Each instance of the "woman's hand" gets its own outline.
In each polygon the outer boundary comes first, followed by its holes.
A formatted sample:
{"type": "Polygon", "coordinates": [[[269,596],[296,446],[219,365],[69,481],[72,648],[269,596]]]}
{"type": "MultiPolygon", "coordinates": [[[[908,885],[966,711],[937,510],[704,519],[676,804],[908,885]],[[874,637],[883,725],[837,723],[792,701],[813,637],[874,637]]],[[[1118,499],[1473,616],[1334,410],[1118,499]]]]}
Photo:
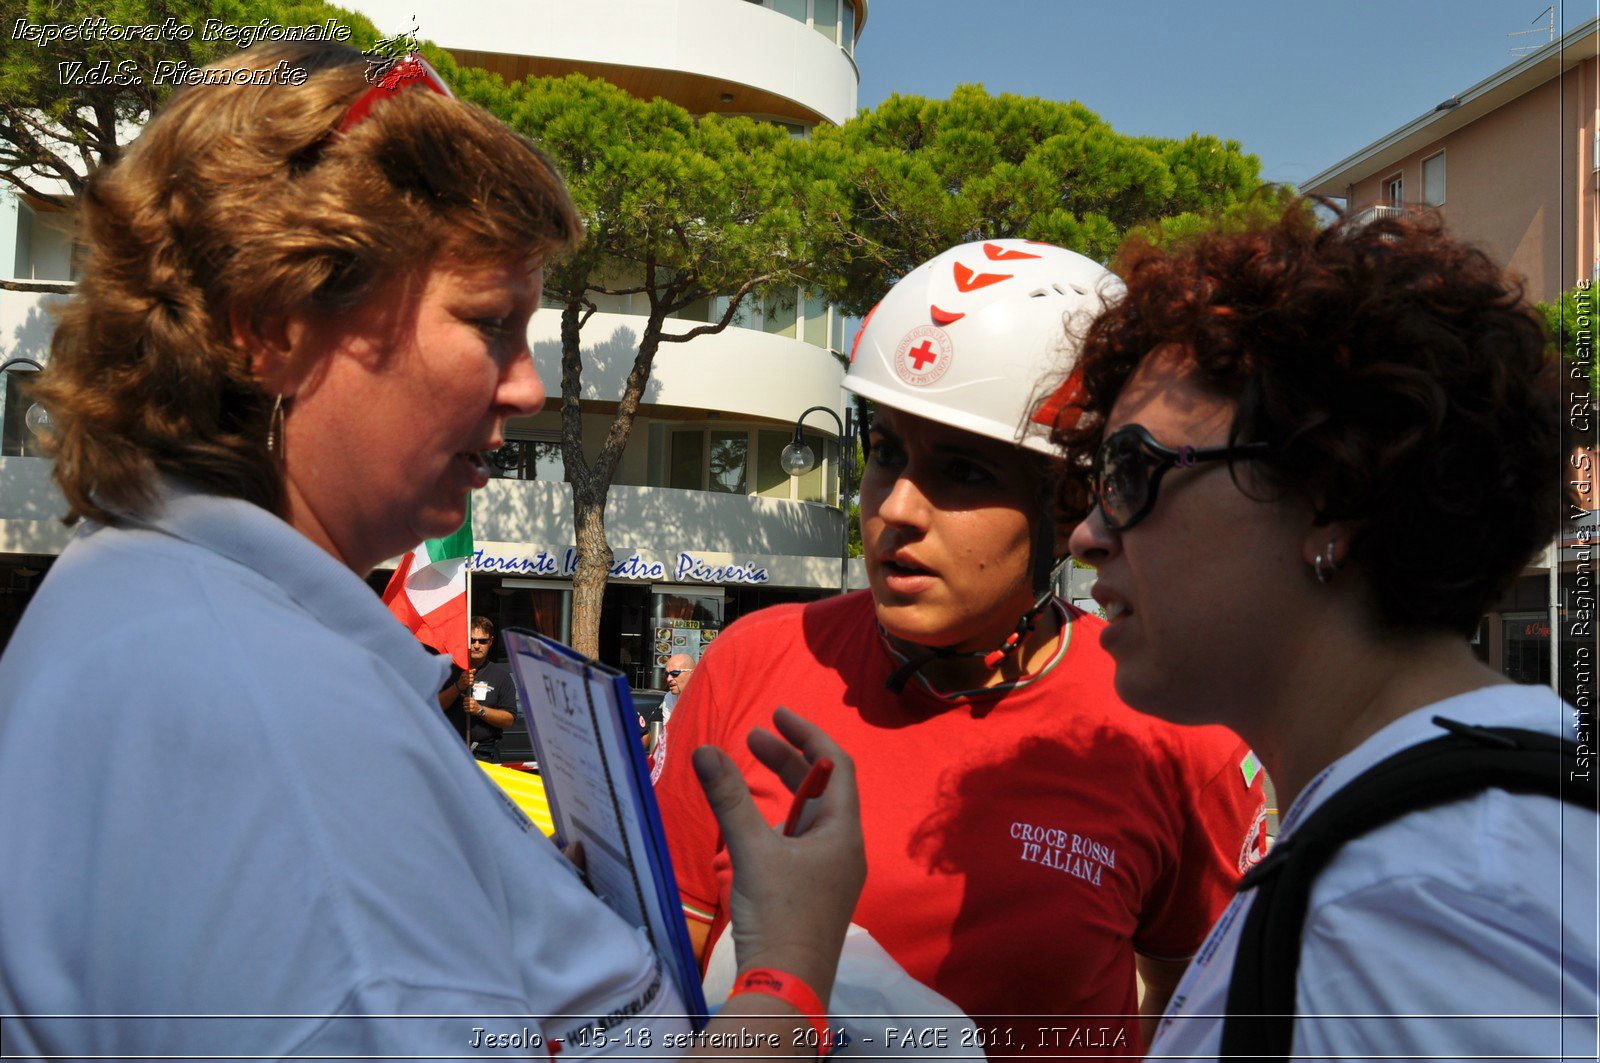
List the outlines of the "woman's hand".
{"type": "Polygon", "coordinates": [[[825,757],[834,761],[834,772],[821,796],[819,814],[803,834],[787,838],[764,822],[733,762],[717,748],[705,745],[694,751],[693,763],[729,850],[733,872],[730,916],[739,968],[768,967],[785,971],[807,982],[825,1003],[829,998],[843,940],[865,879],[866,865],[853,760],[819,728],[784,708],[773,715],[778,735],[756,727],[747,739],[753,755],[777,774],[791,793],[799,787],[813,763],[825,757]]]}

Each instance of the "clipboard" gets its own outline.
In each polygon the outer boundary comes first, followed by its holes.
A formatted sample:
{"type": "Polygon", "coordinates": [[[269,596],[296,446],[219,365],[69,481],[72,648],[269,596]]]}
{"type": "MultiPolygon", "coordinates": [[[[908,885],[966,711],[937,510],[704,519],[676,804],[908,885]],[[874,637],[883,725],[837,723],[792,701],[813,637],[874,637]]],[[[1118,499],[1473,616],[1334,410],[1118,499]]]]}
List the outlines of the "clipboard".
{"type": "Polygon", "coordinates": [[[695,1030],[705,1027],[708,1011],[682,908],[629,687],[623,674],[537,632],[510,627],[502,633],[555,828],[554,841],[563,848],[574,840],[583,841],[591,890],[609,907],[646,937],[678,990],[695,1030]]]}

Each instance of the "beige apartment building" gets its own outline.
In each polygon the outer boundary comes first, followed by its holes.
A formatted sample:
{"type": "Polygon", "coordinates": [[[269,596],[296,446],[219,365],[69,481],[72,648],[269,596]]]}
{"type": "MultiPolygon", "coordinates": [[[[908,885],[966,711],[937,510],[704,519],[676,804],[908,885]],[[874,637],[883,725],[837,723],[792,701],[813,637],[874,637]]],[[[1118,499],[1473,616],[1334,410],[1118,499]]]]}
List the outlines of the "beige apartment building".
{"type": "Polygon", "coordinates": [[[1525,279],[1529,298],[1547,302],[1582,278],[1595,279],[1600,158],[1600,90],[1596,59],[1600,18],[1587,21],[1466,90],[1439,103],[1434,110],[1389,133],[1306,181],[1302,192],[1345,199],[1352,210],[1421,205],[1436,207],[1452,230],[1525,279]]]}

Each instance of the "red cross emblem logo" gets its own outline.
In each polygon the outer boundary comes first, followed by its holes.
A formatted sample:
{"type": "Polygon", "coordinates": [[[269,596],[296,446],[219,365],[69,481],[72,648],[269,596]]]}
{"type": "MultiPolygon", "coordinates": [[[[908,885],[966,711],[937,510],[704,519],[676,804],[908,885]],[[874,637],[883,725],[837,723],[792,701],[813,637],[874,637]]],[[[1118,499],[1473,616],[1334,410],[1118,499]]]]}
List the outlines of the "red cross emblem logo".
{"type": "Polygon", "coordinates": [[[953,346],[949,336],[936,325],[924,325],[912,329],[903,336],[891,361],[896,375],[907,384],[920,387],[930,385],[944,376],[949,369],[952,360],[953,346]]]}

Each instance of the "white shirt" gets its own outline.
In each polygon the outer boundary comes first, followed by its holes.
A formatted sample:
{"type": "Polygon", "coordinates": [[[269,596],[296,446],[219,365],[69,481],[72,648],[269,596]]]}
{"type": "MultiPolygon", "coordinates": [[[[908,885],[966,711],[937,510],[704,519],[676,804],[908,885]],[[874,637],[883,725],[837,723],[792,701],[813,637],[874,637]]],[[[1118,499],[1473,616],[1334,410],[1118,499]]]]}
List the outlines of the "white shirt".
{"type": "MultiPolygon", "coordinates": [[[[1488,790],[1476,796],[1402,817],[1345,845],[1312,886],[1296,988],[1295,1055],[1313,1058],[1596,1058],[1597,916],[1596,833],[1599,816],[1553,798],[1488,790]]],[[[1445,733],[1430,721],[1436,715],[1481,726],[1511,726],[1572,736],[1574,713],[1547,688],[1498,685],[1436,703],[1391,723],[1311,781],[1284,818],[1280,841],[1305,816],[1358,774],[1396,752],[1445,733]]],[[[1218,922],[1177,988],[1150,1052],[1150,1058],[1216,1059],[1231,970],[1253,892],[1237,897],[1218,922]]]]}
{"type": "Polygon", "coordinates": [[[85,527],[53,566],[0,661],[0,1013],[36,1017],[6,1022],[6,1050],[24,1054],[549,1056],[548,1038],[570,1034],[612,1014],[605,1042],[613,1052],[637,1053],[622,1037],[687,1031],[681,1003],[643,939],[587,892],[551,845],[476,766],[433,699],[447,665],[428,656],[359,578],[278,519],[242,501],[169,490],[163,512],[139,526],[85,527]],[[237,1017],[87,1019],[84,1015],[237,1017]],[[65,727],[81,739],[77,753],[60,742],[65,727]]]}

